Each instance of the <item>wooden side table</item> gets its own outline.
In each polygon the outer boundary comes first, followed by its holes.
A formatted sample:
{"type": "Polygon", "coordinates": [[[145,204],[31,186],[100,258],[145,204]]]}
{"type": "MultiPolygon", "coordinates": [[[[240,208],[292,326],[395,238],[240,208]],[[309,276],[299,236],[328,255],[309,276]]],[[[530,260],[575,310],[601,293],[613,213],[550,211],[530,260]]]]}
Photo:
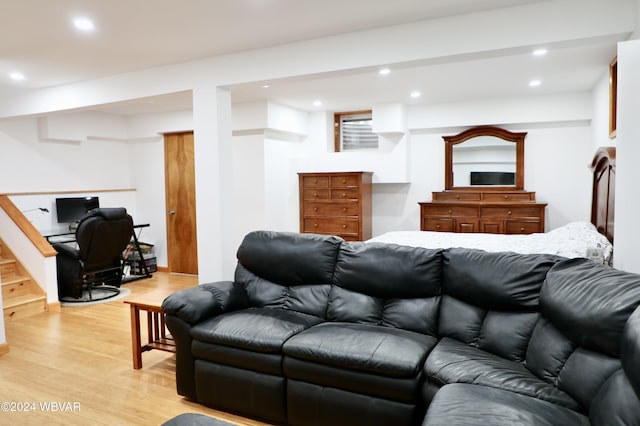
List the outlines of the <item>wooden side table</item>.
{"type": "Polygon", "coordinates": [[[148,351],[154,349],[175,353],[175,345],[171,336],[166,333],[165,318],[161,305],[164,299],[175,291],[156,290],[149,293],[133,296],[124,301],[124,303],[130,304],[133,366],[134,370],[142,368],[142,352],[148,351]],[[140,325],[140,312],[144,310],[147,314],[147,328],[148,344],[142,345],[140,325]]]}

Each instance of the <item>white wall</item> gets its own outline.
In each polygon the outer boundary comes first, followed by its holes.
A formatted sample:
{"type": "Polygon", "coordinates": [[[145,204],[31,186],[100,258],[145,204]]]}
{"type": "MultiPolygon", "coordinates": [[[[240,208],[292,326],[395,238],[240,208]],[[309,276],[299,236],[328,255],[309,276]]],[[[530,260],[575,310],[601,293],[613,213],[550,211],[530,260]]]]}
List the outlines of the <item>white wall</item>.
{"type": "Polygon", "coordinates": [[[265,146],[264,135],[259,135],[237,136],[233,138],[233,176],[231,181],[233,186],[233,203],[236,207],[233,222],[233,239],[231,246],[238,247],[241,242],[242,237],[252,230],[267,229],[265,203],[268,198],[266,177],[265,146]]]}
{"type": "MultiPolygon", "coordinates": [[[[632,31],[636,26],[635,17],[626,13],[628,1],[620,1],[620,8],[611,8],[609,2],[568,0],[561,2],[537,2],[501,10],[406,24],[305,41],[107,77],[95,80],[32,91],[18,98],[0,100],[0,117],[11,117],[59,111],[193,89],[193,110],[192,127],[195,131],[198,234],[201,280],[229,278],[235,264],[235,252],[233,186],[228,183],[233,177],[232,127],[229,95],[222,87],[235,84],[338,72],[418,61],[436,60],[449,56],[463,57],[548,43],[557,44],[578,40],[587,35],[609,36],[632,31]],[[389,48],[362,49],[363,38],[372,46],[384,46],[389,48]],[[460,37],[460,27],[475,37],[460,37]],[[539,31],[541,21],[545,21],[544,32],[539,31]]],[[[531,132],[527,142],[528,156],[526,186],[550,205],[548,228],[567,219],[584,217],[581,174],[590,158],[583,159],[582,145],[592,146],[588,124],[593,112],[591,94],[568,94],[553,99],[475,100],[448,105],[429,105],[408,111],[409,132],[398,143],[401,158],[394,163],[393,171],[405,171],[403,178],[376,185],[373,208],[383,212],[382,219],[373,218],[376,233],[399,226],[409,226],[417,220],[416,201],[430,197],[429,191],[442,189],[441,157],[437,155],[443,132],[477,124],[501,124],[531,132]],[[571,175],[577,198],[564,201],[563,196],[574,196],[568,178],[559,182],[530,172],[551,165],[577,171],[571,175]],[[553,158],[570,159],[573,165],[555,164],[553,158]],[[395,201],[403,201],[407,207],[399,216],[395,201]],[[564,203],[571,210],[555,212],[564,203]],[[568,153],[577,148],[576,159],[568,153]],[[416,118],[426,123],[411,124],[416,118]],[[433,167],[424,171],[425,164],[433,167]],[[416,157],[422,153],[427,159],[416,157]]],[[[40,147],[33,121],[23,129],[23,121],[0,122],[0,143],[9,142],[12,155],[0,157],[0,192],[46,190],[132,188],[145,178],[141,170],[132,173],[132,152],[144,151],[152,145],[131,148],[127,142],[86,140],[70,144],[46,142],[47,147],[40,147]],[[77,159],[85,156],[102,159],[90,168],[77,159]],[[24,171],[51,171],[44,177],[29,174],[24,171]],[[25,137],[13,135],[25,131],[33,134],[25,137]]],[[[284,161],[275,153],[283,147],[302,151],[299,156],[306,160],[312,151],[305,152],[309,141],[277,138],[272,149],[265,144],[266,182],[276,176],[268,171],[284,161]]],[[[275,214],[283,207],[269,203],[265,196],[265,216],[280,220],[275,214]]],[[[292,227],[294,202],[286,206],[284,227],[292,227]]],[[[161,196],[146,194],[145,206],[161,205],[161,196]]],[[[290,184],[289,199],[296,199],[295,192],[290,184]]],[[[68,129],[72,141],[82,139],[68,129]]],[[[57,139],[60,128],[49,126],[57,139]]],[[[351,157],[361,164],[379,164],[362,162],[358,155],[351,157]]],[[[148,193],[155,192],[154,185],[149,185],[148,193]]]]}
{"type": "Polygon", "coordinates": [[[141,241],[153,244],[158,265],[162,267],[167,267],[166,226],[165,175],[164,162],[164,138],[161,134],[193,130],[193,114],[191,110],[167,113],[145,114],[136,115],[126,118],[126,136],[129,141],[128,146],[128,165],[132,187],[136,189],[136,208],[134,221],[138,223],[149,223],[151,226],[142,230],[140,237],[141,241]]]}
{"type": "MultiPolygon", "coordinates": [[[[38,121],[34,118],[24,118],[0,121],[0,142],[3,152],[12,155],[0,154],[0,167],[2,179],[0,179],[0,193],[35,192],[52,192],[69,190],[122,189],[131,187],[128,146],[124,141],[90,139],[83,142],[46,142],[40,137],[38,121]]],[[[75,127],[70,125],[67,129],[71,130],[75,127]]]]}
{"type": "Polygon", "coordinates": [[[136,115],[126,118],[114,115],[79,112],[56,114],[46,117],[5,120],[0,123],[0,143],[12,156],[0,156],[0,168],[5,178],[0,179],[0,192],[14,194],[11,199],[21,211],[42,207],[49,209],[50,213],[32,211],[24,213],[39,231],[46,233],[62,229],[64,225],[58,225],[55,213],[55,197],[97,195],[103,207],[125,207],[137,223],[149,223],[151,227],[142,229],[140,236],[142,241],[154,244],[159,265],[167,266],[164,176],[164,149],[162,133],[193,129],[192,111],[179,111],[170,113],[136,115]]]}
{"type": "MultiPolygon", "coordinates": [[[[442,136],[455,133],[475,124],[497,123],[513,131],[527,131],[525,163],[525,188],[537,192],[538,201],[548,203],[546,229],[551,229],[575,220],[589,220],[591,175],[588,167],[593,151],[589,121],[593,112],[590,94],[573,93],[560,96],[488,100],[471,100],[459,103],[395,108],[382,107],[375,118],[396,132],[386,149],[375,153],[332,153],[332,113],[307,113],[283,106],[264,103],[233,106],[232,166],[224,181],[230,192],[230,202],[222,208],[234,212],[230,217],[230,251],[234,251],[244,235],[253,229],[299,230],[297,171],[374,170],[373,207],[373,232],[375,236],[390,230],[419,230],[419,202],[431,200],[431,193],[444,188],[444,157],[442,136]],[[398,119],[397,111],[402,111],[408,120],[398,119]]],[[[42,142],[37,135],[42,124],[33,119],[4,121],[4,138],[19,151],[29,147],[30,164],[38,164],[38,175],[59,173],[58,163],[44,164],[37,159],[53,155],[56,160],[72,153],[76,164],[96,163],[95,158],[101,158],[96,167],[102,167],[104,155],[115,161],[114,171],[104,170],[100,181],[93,181],[93,174],[82,169],[66,171],[74,176],[88,174],[87,179],[68,179],[61,183],[67,190],[87,187],[97,190],[127,187],[117,192],[94,193],[79,191],[75,195],[100,195],[102,205],[126,206],[137,223],[150,223],[152,227],[142,230],[141,239],[155,245],[159,266],[167,265],[163,139],[160,133],[187,130],[193,127],[193,115],[190,110],[172,113],[146,114],[116,121],[111,117],[98,123],[93,115],[89,126],[85,123],[86,115],[80,114],[73,120],[48,120],[49,124],[56,123],[57,138],[87,139],[76,128],[91,128],[101,139],[72,143],[42,142]],[[129,141],[104,140],[105,135],[124,131],[121,135],[129,141]],[[116,125],[112,131],[108,124],[116,125]]],[[[20,210],[44,207],[51,209],[51,214],[34,211],[25,214],[43,232],[56,228],[54,198],[61,195],[53,191],[47,194],[12,196],[20,210]]],[[[41,178],[33,177],[31,183],[22,185],[25,191],[44,190],[41,178]]],[[[226,269],[232,269],[233,256],[231,252],[226,269]]]]}
{"type": "Polygon", "coordinates": [[[640,39],[619,43],[618,48],[618,108],[616,160],[616,186],[614,242],[615,246],[614,257],[614,266],[620,269],[640,273],[640,262],[638,262],[638,241],[640,241],[640,230],[638,223],[637,213],[640,209],[640,200],[638,196],[638,184],[640,180],[640,168],[637,163],[640,158],[640,123],[638,119],[640,108],[640,82],[637,77],[640,73],[640,39]]]}
{"type": "Polygon", "coordinates": [[[635,21],[636,25],[635,30],[630,39],[640,39],[640,0],[636,0],[636,14],[635,21]]]}
{"type": "Polygon", "coordinates": [[[154,245],[154,252],[159,266],[167,267],[165,186],[164,151],[164,143],[162,135],[151,139],[129,142],[129,167],[131,171],[131,182],[136,191],[135,211],[131,213],[135,223],[148,223],[150,227],[138,230],[138,237],[140,241],[154,245]]]}
{"type": "Polygon", "coordinates": [[[69,227],[68,223],[57,223],[57,216],[55,198],[78,197],[98,196],[101,207],[125,207],[133,217],[137,217],[137,195],[135,190],[124,190],[108,191],[104,192],[98,191],[58,192],[37,193],[31,194],[27,193],[10,195],[10,199],[15,205],[34,226],[38,230],[43,234],[50,234],[60,232],[68,231],[69,227]],[[42,207],[49,210],[49,212],[43,212],[38,209],[42,207]]]}
{"type": "MultiPolygon", "coordinates": [[[[234,151],[249,156],[243,173],[236,173],[234,187],[239,189],[242,181],[264,182],[264,186],[245,184],[241,198],[264,198],[263,211],[258,200],[254,205],[254,217],[243,215],[246,225],[242,231],[261,228],[298,231],[299,225],[298,188],[297,171],[343,171],[374,170],[373,201],[373,235],[396,230],[418,230],[420,226],[418,202],[431,200],[431,192],[444,189],[444,135],[456,133],[474,124],[497,123],[510,130],[528,132],[525,144],[525,188],[537,192],[538,201],[548,203],[546,229],[552,229],[573,221],[588,221],[590,217],[591,189],[591,173],[588,166],[593,153],[591,142],[591,94],[575,93],[561,96],[469,101],[463,103],[409,107],[406,112],[410,118],[407,133],[395,141],[396,149],[368,152],[332,153],[332,114],[319,112],[308,115],[309,134],[302,141],[274,139],[255,127],[269,122],[269,109],[244,105],[234,110],[234,125],[242,129],[253,128],[254,136],[234,136],[234,151]],[[246,150],[248,143],[254,147],[251,153],[246,150]]],[[[386,122],[386,111],[394,115],[394,109],[385,109],[374,118],[386,122]]],[[[234,241],[239,242],[243,235],[237,223],[234,241]]],[[[239,157],[234,156],[234,168],[242,167],[239,157]]],[[[291,127],[296,130],[300,124],[291,127]]]]}
{"type": "MultiPolygon", "coordinates": [[[[518,128],[507,127],[513,131],[524,131],[528,132],[525,142],[525,189],[536,192],[537,201],[548,203],[546,214],[546,230],[552,229],[572,221],[589,220],[590,205],[591,175],[587,166],[592,156],[589,136],[590,128],[586,125],[576,125],[540,127],[540,123],[530,127],[525,125],[518,128]]],[[[374,204],[373,234],[378,235],[384,232],[396,230],[417,230],[420,226],[418,201],[431,201],[431,192],[444,190],[444,142],[441,136],[454,133],[436,131],[432,133],[417,133],[411,135],[411,184],[374,184],[374,204]]]]}

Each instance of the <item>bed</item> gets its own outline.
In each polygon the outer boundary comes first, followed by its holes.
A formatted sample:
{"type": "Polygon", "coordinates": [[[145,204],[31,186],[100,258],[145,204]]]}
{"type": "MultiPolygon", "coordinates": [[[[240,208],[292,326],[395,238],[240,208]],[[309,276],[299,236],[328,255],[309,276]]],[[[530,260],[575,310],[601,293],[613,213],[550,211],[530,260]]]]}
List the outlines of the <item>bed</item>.
{"type": "Polygon", "coordinates": [[[615,165],[615,148],[607,147],[596,150],[591,166],[593,175],[591,222],[572,222],[545,233],[536,233],[525,235],[519,235],[417,231],[398,231],[388,232],[366,241],[398,244],[418,247],[435,248],[461,247],[482,249],[488,251],[509,251],[519,253],[548,253],[569,258],[588,257],[610,264],[612,262],[613,248],[615,165]]]}

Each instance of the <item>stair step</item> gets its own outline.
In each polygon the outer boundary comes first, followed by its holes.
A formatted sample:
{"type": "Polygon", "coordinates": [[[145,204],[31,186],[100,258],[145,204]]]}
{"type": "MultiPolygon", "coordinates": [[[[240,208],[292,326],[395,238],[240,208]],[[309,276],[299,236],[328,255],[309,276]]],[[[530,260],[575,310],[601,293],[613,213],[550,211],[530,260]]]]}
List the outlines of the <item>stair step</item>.
{"type": "Polygon", "coordinates": [[[27,317],[39,313],[41,313],[47,310],[46,303],[46,295],[27,295],[13,298],[4,302],[4,315],[5,321],[27,317]]]}
{"type": "Polygon", "coordinates": [[[3,302],[3,312],[5,320],[14,320],[20,318],[27,317],[37,313],[48,312],[48,307],[46,293],[42,287],[35,281],[26,268],[20,262],[12,251],[11,251],[0,238],[0,275],[1,291],[3,302]]]}
{"type": "Polygon", "coordinates": [[[15,274],[15,260],[11,259],[4,259],[0,258],[0,277],[6,277],[15,274]]]}
{"type": "Polygon", "coordinates": [[[5,302],[8,300],[18,297],[32,294],[41,295],[36,291],[34,291],[30,278],[26,276],[8,276],[10,277],[2,276],[2,297],[5,302]]]}

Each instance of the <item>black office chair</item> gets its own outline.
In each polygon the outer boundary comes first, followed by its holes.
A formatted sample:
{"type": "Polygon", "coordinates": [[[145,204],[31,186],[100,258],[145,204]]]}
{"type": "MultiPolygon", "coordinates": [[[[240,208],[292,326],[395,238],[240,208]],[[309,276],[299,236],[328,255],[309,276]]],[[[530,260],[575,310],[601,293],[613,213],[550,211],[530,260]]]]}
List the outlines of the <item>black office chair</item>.
{"type": "Polygon", "coordinates": [[[129,243],[133,234],[133,221],[131,216],[127,213],[125,208],[99,208],[91,211],[79,221],[76,231],[76,238],[77,248],[61,243],[52,245],[57,252],[57,271],[59,300],[64,301],[81,301],[84,288],[88,291],[89,300],[93,300],[92,290],[98,288],[105,291],[101,299],[113,297],[120,293],[119,289],[123,274],[123,252],[129,243]]]}

